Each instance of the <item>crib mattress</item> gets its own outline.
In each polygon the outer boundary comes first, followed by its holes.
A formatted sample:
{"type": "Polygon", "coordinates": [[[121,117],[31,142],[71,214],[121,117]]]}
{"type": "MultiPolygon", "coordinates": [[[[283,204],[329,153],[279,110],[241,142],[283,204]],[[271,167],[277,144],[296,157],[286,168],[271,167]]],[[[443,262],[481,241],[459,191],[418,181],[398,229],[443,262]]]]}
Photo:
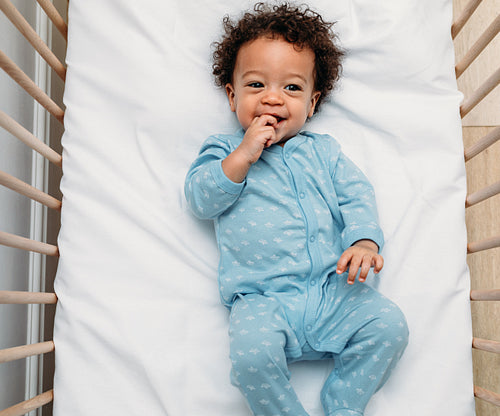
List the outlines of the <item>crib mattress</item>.
{"type": "MultiPolygon", "coordinates": [[[[61,256],[55,286],[58,298],[55,326],[56,362],[54,416],[86,416],[101,415],[236,416],[251,415],[242,397],[229,381],[228,311],[220,304],[217,283],[218,256],[212,222],[195,219],[186,207],[182,185],[188,168],[208,134],[234,132],[238,126],[222,92],[213,85],[210,66],[211,42],[219,38],[223,14],[235,15],[254,4],[248,1],[70,0],[69,11],[68,71],[65,95],[64,174],[61,185],[64,196],[59,246],[61,256]]],[[[380,2],[369,0],[313,0],[308,3],[332,21],[347,53],[342,81],[330,100],[305,128],[334,136],[341,144],[344,152],[360,166],[375,187],[386,244],[383,251],[386,266],[379,277],[370,277],[368,283],[396,302],[406,314],[411,334],[407,351],[387,384],[376,394],[366,410],[366,416],[420,416],[441,415],[470,416],[474,414],[471,361],[471,327],[464,216],[465,180],[459,106],[462,97],[456,88],[451,30],[452,0],[395,0],[380,2]]],[[[323,415],[318,394],[333,365],[329,361],[292,363],[292,382],[311,416],[323,415]]]]}

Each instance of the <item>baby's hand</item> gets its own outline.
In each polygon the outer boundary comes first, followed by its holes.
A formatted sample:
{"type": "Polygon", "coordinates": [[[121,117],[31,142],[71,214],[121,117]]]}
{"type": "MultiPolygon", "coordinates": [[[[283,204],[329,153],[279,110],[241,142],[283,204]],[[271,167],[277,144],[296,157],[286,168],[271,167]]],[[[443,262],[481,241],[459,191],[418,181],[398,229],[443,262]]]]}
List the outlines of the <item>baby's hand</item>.
{"type": "Polygon", "coordinates": [[[374,273],[378,274],[383,267],[384,261],[382,256],[378,254],[378,247],[372,240],[360,240],[343,252],[337,264],[337,273],[342,274],[349,268],[348,278],[347,280],[348,284],[354,284],[358,270],[361,270],[359,277],[359,282],[364,282],[371,267],[374,267],[374,273]]]}
{"type": "Polygon", "coordinates": [[[243,139],[238,149],[247,159],[248,163],[253,164],[259,159],[264,149],[270,146],[278,140],[274,127],[277,123],[277,119],[270,115],[260,115],[262,116],[255,117],[246,131],[243,139]]]}
{"type": "Polygon", "coordinates": [[[239,146],[229,155],[222,161],[222,168],[227,177],[234,182],[241,183],[245,178],[252,164],[256,162],[260,157],[264,148],[268,147],[278,140],[276,134],[274,127],[277,123],[277,119],[270,115],[264,115],[254,118],[246,131],[243,139],[239,146]]]}

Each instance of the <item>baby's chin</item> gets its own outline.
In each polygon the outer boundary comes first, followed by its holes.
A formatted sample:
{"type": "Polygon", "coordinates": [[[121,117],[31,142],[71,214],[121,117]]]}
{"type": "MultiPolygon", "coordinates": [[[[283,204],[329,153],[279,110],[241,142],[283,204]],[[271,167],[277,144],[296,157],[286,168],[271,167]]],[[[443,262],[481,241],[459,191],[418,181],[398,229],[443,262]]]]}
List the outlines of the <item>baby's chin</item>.
{"type": "Polygon", "coordinates": [[[300,130],[296,131],[286,131],[280,132],[280,128],[276,129],[277,137],[278,135],[279,139],[276,143],[283,144],[292,138],[299,134],[300,130]]]}

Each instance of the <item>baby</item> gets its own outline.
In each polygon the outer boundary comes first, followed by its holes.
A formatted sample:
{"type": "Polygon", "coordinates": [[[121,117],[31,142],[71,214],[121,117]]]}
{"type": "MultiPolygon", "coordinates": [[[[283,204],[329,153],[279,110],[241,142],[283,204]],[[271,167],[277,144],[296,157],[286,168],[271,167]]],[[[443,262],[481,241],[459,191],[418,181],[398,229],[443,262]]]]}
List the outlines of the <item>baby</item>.
{"type": "Polygon", "coordinates": [[[185,194],[191,209],[201,219],[214,219],[220,253],[219,284],[222,302],[231,309],[229,334],[232,365],[231,380],[245,396],[254,415],[307,415],[291,385],[288,363],[299,360],[334,359],[335,367],[322,389],[321,400],[327,416],[361,415],[373,394],[384,384],[407,344],[408,330],[404,316],[395,304],[364,283],[370,269],[377,273],[383,268],[383,260],[379,253],[383,243],[383,234],[378,224],[373,188],[362,173],[341,151],[338,143],[331,136],[302,131],[304,124],[318,109],[339,78],[343,52],[335,45],[330,23],[308,8],[286,4],[271,6],[259,3],[236,23],[225,17],[225,35],[214,51],[214,74],[219,85],[225,88],[231,109],[235,114],[242,128],[233,135],[214,135],[206,140],[186,177],[185,194]]]}

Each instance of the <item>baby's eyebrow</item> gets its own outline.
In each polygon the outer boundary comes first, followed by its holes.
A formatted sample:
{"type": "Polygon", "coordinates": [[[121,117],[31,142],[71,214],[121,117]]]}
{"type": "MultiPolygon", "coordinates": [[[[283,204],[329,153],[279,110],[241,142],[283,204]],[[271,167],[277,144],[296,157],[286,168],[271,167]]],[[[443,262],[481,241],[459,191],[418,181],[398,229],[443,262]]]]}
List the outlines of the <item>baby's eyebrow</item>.
{"type": "Polygon", "coordinates": [[[263,73],[259,71],[255,70],[250,70],[245,72],[242,75],[242,77],[261,76],[263,76],[263,73]]]}
{"type": "Polygon", "coordinates": [[[305,83],[307,82],[307,78],[301,74],[291,73],[293,74],[289,74],[289,77],[292,78],[297,78],[301,80],[301,81],[305,83]]]}
{"type": "MultiPolygon", "coordinates": [[[[289,73],[285,74],[285,76],[288,80],[288,78],[292,79],[297,78],[301,81],[305,83],[307,82],[307,77],[300,73],[289,73]]],[[[251,70],[247,71],[242,74],[242,78],[253,77],[251,76],[263,77],[264,73],[260,71],[256,70],[251,70]]]]}

